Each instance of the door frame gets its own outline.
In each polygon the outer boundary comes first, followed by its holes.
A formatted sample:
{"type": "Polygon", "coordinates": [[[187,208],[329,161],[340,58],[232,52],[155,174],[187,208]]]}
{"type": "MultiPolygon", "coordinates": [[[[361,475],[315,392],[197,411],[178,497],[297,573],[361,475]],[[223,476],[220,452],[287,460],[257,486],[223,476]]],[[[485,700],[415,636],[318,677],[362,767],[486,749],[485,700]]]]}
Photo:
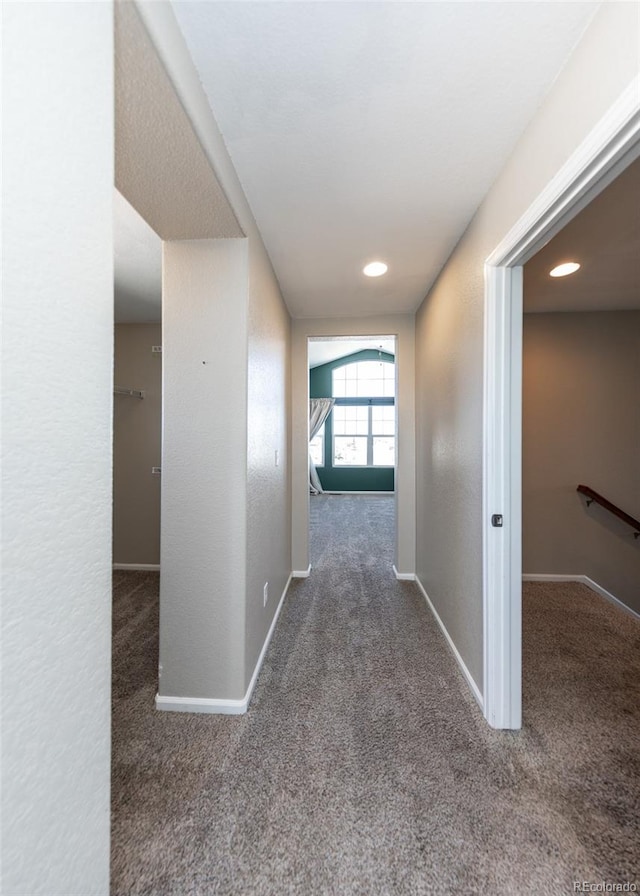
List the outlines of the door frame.
{"type": "Polygon", "coordinates": [[[520,729],[522,717],[522,653],[521,608],[522,572],[521,546],[522,534],[522,495],[521,472],[523,284],[522,266],[640,154],[640,77],[636,77],[485,261],[485,301],[483,432],[483,620],[484,666],[483,706],[485,718],[493,728],[520,729]],[[503,527],[493,527],[491,519],[494,514],[502,515],[503,527]]]}
{"type": "Polygon", "coordinates": [[[291,403],[292,415],[291,449],[292,535],[292,576],[298,578],[307,577],[311,571],[309,556],[308,426],[309,388],[308,341],[310,337],[362,336],[368,338],[384,334],[396,336],[397,427],[397,445],[395,491],[396,514],[394,571],[397,578],[413,580],[415,573],[415,382],[415,323],[413,315],[378,315],[367,318],[294,319],[292,325],[291,403]]]}

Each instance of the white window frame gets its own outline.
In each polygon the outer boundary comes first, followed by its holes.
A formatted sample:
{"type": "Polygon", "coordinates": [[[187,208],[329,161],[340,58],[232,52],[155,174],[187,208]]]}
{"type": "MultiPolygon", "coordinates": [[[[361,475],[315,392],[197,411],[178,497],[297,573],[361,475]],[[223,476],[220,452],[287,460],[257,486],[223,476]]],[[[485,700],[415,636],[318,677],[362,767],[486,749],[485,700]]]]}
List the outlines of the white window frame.
{"type": "Polygon", "coordinates": [[[373,407],[393,407],[395,412],[395,405],[371,403],[367,398],[360,403],[352,403],[348,405],[335,405],[334,410],[338,407],[366,407],[368,411],[368,429],[367,434],[355,433],[335,433],[335,414],[332,435],[332,467],[343,469],[394,469],[396,464],[373,464],[373,458],[374,438],[394,438],[394,448],[398,446],[395,431],[392,436],[385,433],[378,433],[373,431],[373,407]],[[335,442],[336,438],[367,438],[367,461],[366,465],[340,463],[336,461],[336,451],[335,442]]]}

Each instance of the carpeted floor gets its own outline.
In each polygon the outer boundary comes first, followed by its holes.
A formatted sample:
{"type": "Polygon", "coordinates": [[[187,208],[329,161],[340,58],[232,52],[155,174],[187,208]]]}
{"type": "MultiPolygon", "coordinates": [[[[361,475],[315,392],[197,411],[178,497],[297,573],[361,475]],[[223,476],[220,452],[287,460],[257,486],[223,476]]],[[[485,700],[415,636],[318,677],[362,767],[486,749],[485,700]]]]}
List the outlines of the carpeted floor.
{"type": "Polygon", "coordinates": [[[312,499],[312,575],[292,583],[247,716],[232,717],[158,713],[154,708],[157,661],[157,573],[114,573],[113,797],[112,894],[279,896],[415,896],[422,894],[570,894],[576,881],[640,884],[638,855],[640,839],[640,624],[581,586],[526,585],[524,604],[524,729],[518,733],[489,730],[415,584],[396,581],[392,573],[393,501],[387,497],[323,496],[312,499]]]}

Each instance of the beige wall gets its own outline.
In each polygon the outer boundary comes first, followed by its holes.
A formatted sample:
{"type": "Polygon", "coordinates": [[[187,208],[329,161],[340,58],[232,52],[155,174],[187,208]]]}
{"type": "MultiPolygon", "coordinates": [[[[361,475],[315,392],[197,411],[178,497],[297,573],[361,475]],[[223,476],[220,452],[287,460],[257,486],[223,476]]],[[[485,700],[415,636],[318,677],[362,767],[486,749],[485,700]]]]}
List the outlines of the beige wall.
{"type": "Polygon", "coordinates": [[[290,402],[290,318],[256,225],[169,4],[144,2],[137,6],[206,155],[246,237],[249,275],[243,298],[246,321],[242,347],[234,361],[230,360],[225,382],[234,395],[244,387],[240,404],[227,402],[224,413],[231,414],[241,406],[245,437],[242,449],[244,480],[233,509],[234,526],[241,521],[246,533],[245,553],[239,565],[236,556],[226,558],[230,573],[236,576],[233,587],[223,594],[236,625],[238,612],[242,615],[243,642],[216,679],[209,682],[206,697],[237,699],[248,687],[291,569],[290,402]],[[263,607],[263,583],[269,582],[269,602],[263,607]],[[237,587],[242,582],[242,599],[237,601],[237,587]],[[278,467],[274,461],[278,450],[278,467]]]}
{"type": "Polygon", "coordinates": [[[248,259],[247,240],[165,241],[163,248],[163,406],[164,422],[163,443],[160,611],[160,696],[240,700],[244,694],[244,660],[246,564],[247,302],[248,259]]]}
{"type": "Polygon", "coordinates": [[[416,321],[417,383],[417,573],[479,689],[483,687],[482,541],[482,399],[484,319],[484,262],[639,72],[640,52],[636,4],[604,3],[506,164],[419,310],[416,321]]]}
{"type": "Polygon", "coordinates": [[[619,599],[640,612],[640,541],[634,539],[632,530],[595,505],[588,508],[576,491],[577,484],[587,484],[636,518],[640,518],[640,405],[637,398],[640,379],[640,312],[525,314],[523,373],[523,572],[527,574],[585,574],[619,599]]]}
{"type": "MultiPolygon", "coordinates": [[[[291,572],[291,467],[290,434],[291,392],[290,383],[291,323],[261,241],[250,238],[247,412],[247,582],[245,650],[245,690],[249,686],[258,658],[291,572]],[[263,588],[266,582],[269,587],[269,602],[264,607],[263,588]]],[[[242,210],[239,216],[247,232],[253,232],[242,210]]]]}
{"type": "Polygon", "coordinates": [[[114,383],[119,386],[144,390],[145,396],[143,400],[128,396],[114,395],[113,482],[113,561],[117,564],[160,564],[160,476],[152,474],[152,467],[161,467],[162,383],[162,354],[152,353],[152,347],[162,343],[162,329],[160,324],[118,324],[115,328],[114,353],[114,383]]]}

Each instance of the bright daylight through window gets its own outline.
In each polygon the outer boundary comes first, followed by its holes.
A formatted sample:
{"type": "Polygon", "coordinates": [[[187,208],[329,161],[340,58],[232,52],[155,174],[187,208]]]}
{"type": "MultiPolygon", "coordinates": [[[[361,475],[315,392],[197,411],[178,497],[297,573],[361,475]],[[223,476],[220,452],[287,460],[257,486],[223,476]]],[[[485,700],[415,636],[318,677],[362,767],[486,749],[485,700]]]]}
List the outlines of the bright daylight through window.
{"type": "Polygon", "coordinates": [[[332,375],[333,393],[336,403],[333,412],[333,465],[366,467],[395,466],[395,366],[392,362],[371,360],[347,364],[334,370],[332,375]]]}
{"type": "Polygon", "coordinates": [[[324,467],[325,424],[323,423],[320,429],[314,438],[310,441],[309,448],[310,457],[315,467],[324,467]]]}

